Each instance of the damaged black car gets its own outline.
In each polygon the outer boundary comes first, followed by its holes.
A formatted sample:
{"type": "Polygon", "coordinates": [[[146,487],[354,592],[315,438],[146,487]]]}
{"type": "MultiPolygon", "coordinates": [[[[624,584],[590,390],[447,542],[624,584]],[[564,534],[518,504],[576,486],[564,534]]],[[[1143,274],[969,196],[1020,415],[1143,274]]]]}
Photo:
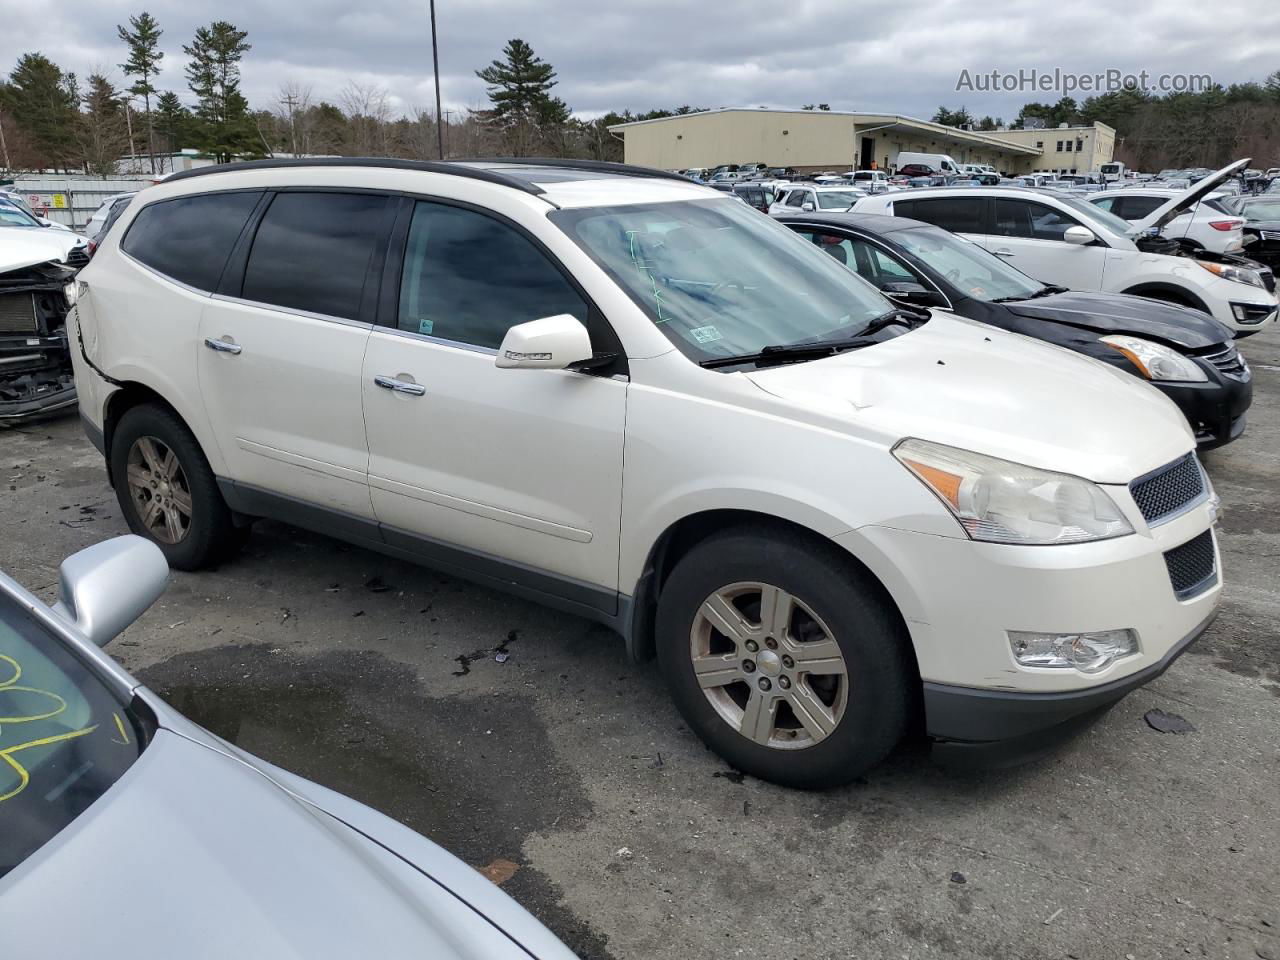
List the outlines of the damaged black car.
{"type": "Polygon", "coordinates": [[[70,307],[65,290],[80,266],[89,259],[84,239],[68,231],[45,227],[13,205],[0,207],[0,423],[12,423],[40,417],[76,406],[76,399],[65,320],[70,307]]]}

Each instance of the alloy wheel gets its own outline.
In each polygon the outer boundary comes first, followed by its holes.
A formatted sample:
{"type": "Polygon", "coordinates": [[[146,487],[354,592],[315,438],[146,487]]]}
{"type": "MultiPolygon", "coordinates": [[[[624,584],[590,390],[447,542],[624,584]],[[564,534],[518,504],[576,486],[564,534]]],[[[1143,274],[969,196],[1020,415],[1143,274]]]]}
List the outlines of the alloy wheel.
{"type": "Polygon", "coordinates": [[[804,749],[822,741],[836,729],[844,714],[848,696],[848,667],[831,631],[817,614],[798,598],[776,586],[758,582],[739,582],[722,587],[706,598],[695,615],[690,634],[690,655],[695,676],[707,699],[726,723],[753,742],[775,749],[804,749]]]}
{"type": "Polygon", "coordinates": [[[130,449],[127,461],[127,482],[130,495],[140,520],[149,535],[166,544],[178,544],[188,535],[192,517],[192,497],[186,476],[175,452],[156,437],[144,436],[138,438],[130,449]]]}

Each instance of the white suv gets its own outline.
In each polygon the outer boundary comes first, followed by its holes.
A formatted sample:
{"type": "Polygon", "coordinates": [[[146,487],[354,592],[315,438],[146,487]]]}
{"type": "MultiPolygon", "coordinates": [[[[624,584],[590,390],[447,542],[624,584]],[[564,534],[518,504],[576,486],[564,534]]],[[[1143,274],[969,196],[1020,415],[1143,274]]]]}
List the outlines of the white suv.
{"type": "Polygon", "coordinates": [[[847,210],[860,199],[869,195],[865,190],[847,185],[799,184],[792,183],[777,192],[775,200],[768,209],[769,215],[779,215],[784,213],[811,212],[817,210],[847,210]]]}
{"type": "Polygon", "coordinates": [[[856,212],[894,215],[931,223],[975,241],[1028,275],[1046,283],[1077,290],[1133,294],[1180,304],[1207,312],[1243,337],[1275,323],[1277,316],[1276,282],[1271,270],[1249,261],[1203,252],[1194,256],[1162,238],[1141,236],[1146,229],[1157,229],[1197,199],[1196,188],[1167,201],[1140,224],[1132,225],[1083,199],[1017,187],[924,188],[904,193],[871,196],[856,202],[856,212]]]}
{"type": "MultiPolygon", "coordinates": [[[[1221,203],[1227,194],[1209,193],[1191,210],[1180,214],[1160,229],[1163,235],[1172,239],[1184,240],[1196,247],[1218,253],[1240,253],[1243,249],[1243,227],[1245,219],[1230,213],[1221,203]]],[[[1128,187],[1097,192],[1087,197],[1088,202],[1130,223],[1141,223],[1154,213],[1169,200],[1180,195],[1185,191],[1155,188],[1128,187]]]]}
{"type": "Polygon", "coordinates": [[[190,570],[224,556],[242,540],[253,518],[269,516],[433,566],[610,624],[637,660],[656,652],[676,703],[695,731],[737,768],[784,783],[813,787],[847,781],[881,759],[916,721],[953,750],[1042,749],[1167,667],[1213,618],[1222,589],[1213,525],[1216,504],[1185,418],[1161,393],[1110,366],[944,312],[901,310],[819,248],[723,194],[656,171],[572,161],[456,164],[342,160],[251,163],[179,174],[137,196],[74,285],[73,342],[85,430],[103,453],[130,528],[158,543],[173,566],[190,570]]]}

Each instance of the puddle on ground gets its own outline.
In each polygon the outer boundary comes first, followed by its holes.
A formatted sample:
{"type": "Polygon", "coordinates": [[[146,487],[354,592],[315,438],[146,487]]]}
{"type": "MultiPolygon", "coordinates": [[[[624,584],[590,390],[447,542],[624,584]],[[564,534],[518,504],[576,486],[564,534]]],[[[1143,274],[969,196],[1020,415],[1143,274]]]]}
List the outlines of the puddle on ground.
{"type": "Polygon", "coordinates": [[[523,865],[501,888],[525,906],[582,958],[608,960],[607,938],[560,905],[560,892],[548,878],[522,862],[522,841],[530,833],[551,828],[571,828],[591,814],[590,802],[575,772],[555,759],[546,731],[527,700],[517,697],[426,697],[411,669],[373,652],[336,652],[298,658],[261,644],[180,654],[140,672],[144,683],[190,719],[257,756],[356,799],[415,829],[477,868],[504,857],[523,865]]]}

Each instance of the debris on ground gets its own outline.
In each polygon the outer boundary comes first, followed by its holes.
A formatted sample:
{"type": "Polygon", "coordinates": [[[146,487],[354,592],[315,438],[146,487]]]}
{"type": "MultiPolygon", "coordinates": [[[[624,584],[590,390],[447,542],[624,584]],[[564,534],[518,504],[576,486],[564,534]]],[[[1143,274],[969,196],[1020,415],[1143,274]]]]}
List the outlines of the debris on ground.
{"type": "Polygon", "coordinates": [[[505,663],[509,658],[509,654],[499,650],[494,656],[494,660],[498,663],[505,663]]]}
{"type": "Polygon", "coordinates": [[[1063,913],[1065,908],[1058,908],[1047,918],[1043,922],[1044,925],[1050,925],[1063,913]]]}
{"type": "Polygon", "coordinates": [[[634,859],[634,855],[630,848],[624,846],[618,849],[615,854],[619,859],[626,860],[630,860],[634,859]]]}
{"type": "Polygon", "coordinates": [[[512,878],[519,869],[519,864],[504,858],[497,858],[486,866],[479,868],[479,872],[494,884],[499,886],[512,878]]]}
{"type": "Polygon", "coordinates": [[[967,877],[962,873],[957,871],[950,874],[950,881],[957,884],[967,884],[967,877]]]}
{"type": "Polygon", "coordinates": [[[375,576],[365,582],[365,588],[371,592],[378,593],[386,592],[393,589],[390,585],[385,583],[383,579],[379,576],[375,576]]]}
{"type": "Polygon", "coordinates": [[[1197,731],[1196,727],[1190,722],[1180,715],[1169,713],[1159,709],[1154,709],[1147,712],[1144,716],[1145,721],[1150,727],[1158,732],[1179,734],[1197,731]]]}

